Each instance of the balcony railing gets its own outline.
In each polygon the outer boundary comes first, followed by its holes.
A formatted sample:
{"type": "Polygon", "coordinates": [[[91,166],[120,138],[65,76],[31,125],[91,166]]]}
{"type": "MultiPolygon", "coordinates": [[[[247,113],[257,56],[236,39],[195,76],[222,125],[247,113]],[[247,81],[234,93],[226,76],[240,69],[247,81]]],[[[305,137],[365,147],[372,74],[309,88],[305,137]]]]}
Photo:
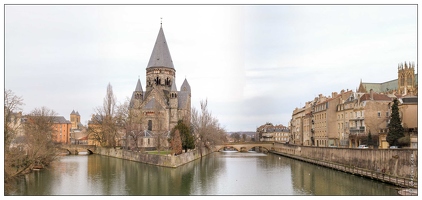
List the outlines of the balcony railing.
{"type": "Polygon", "coordinates": [[[362,116],[360,117],[356,117],[349,119],[352,120],[356,121],[359,120],[364,120],[364,117],[362,116]]]}
{"type": "Polygon", "coordinates": [[[350,127],[350,131],[364,131],[365,129],[365,127],[363,126],[359,126],[361,127],[350,127]]]}

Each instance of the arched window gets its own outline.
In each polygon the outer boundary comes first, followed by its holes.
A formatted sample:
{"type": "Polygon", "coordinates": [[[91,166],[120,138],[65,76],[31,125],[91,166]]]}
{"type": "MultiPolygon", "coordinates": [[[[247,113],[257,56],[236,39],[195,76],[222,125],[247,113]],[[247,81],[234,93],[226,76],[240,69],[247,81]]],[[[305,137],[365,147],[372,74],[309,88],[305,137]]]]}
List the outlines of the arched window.
{"type": "Polygon", "coordinates": [[[156,77],[155,82],[156,85],[160,85],[161,83],[161,79],[158,77],[156,77]]]}
{"type": "Polygon", "coordinates": [[[404,86],[404,82],[405,82],[404,76],[401,76],[400,82],[400,86],[404,86]]]}
{"type": "Polygon", "coordinates": [[[413,83],[411,75],[408,75],[407,78],[407,85],[412,85],[412,81],[413,83]]]}

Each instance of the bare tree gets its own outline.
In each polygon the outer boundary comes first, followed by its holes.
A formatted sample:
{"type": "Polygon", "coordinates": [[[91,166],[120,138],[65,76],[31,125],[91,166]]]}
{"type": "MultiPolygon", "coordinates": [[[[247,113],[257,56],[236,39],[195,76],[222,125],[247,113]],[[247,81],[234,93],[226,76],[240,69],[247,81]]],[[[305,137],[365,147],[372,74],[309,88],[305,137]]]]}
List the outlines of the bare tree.
{"type": "Polygon", "coordinates": [[[137,109],[134,109],[139,107],[139,102],[137,101],[132,103],[134,104],[132,108],[129,105],[131,100],[127,98],[124,104],[119,105],[117,111],[117,118],[118,124],[121,124],[121,127],[125,130],[126,136],[126,149],[130,146],[131,149],[136,148],[134,149],[139,150],[139,146],[138,144],[140,139],[142,138],[144,129],[143,122],[143,117],[141,112],[137,109]]]}
{"type": "Polygon", "coordinates": [[[21,127],[21,122],[20,124],[21,116],[21,110],[22,112],[21,106],[24,105],[22,97],[17,96],[10,90],[5,90],[4,93],[4,143],[6,148],[5,149],[6,153],[8,151],[11,143],[16,136],[21,127]]]}
{"type": "Polygon", "coordinates": [[[30,167],[24,164],[25,155],[21,152],[19,148],[10,146],[15,139],[18,133],[22,129],[21,120],[22,122],[21,106],[24,105],[22,97],[17,96],[10,90],[5,90],[4,93],[4,157],[4,183],[5,193],[7,194],[14,190],[11,183],[15,177],[21,174],[30,167]]]}
{"type": "Polygon", "coordinates": [[[57,115],[54,111],[44,107],[34,109],[27,117],[27,121],[24,123],[25,143],[28,150],[27,153],[28,157],[33,159],[32,161],[34,165],[48,165],[52,161],[53,161],[56,155],[56,151],[54,151],[55,146],[54,143],[55,138],[54,131],[53,126],[54,128],[55,116],[57,115]]]}
{"type": "Polygon", "coordinates": [[[119,126],[122,125],[118,123],[116,115],[116,98],[113,92],[110,82],[107,87],[107,92],[105,97],[103,101],[103,107],[96,107],[94,116],[91,121],[91,126],[88,127],[89,138],[97,142],[102,146],[111,146],[116,147],[117,143],[119,139],[119,126]]]}
{"type": "Polygon", "coordinates": [[[56,113],[52,110],[44,107],[34,109],[30,114],[25,116],[26,121],[22,125],[23,136],[20,142],[19,147],[15,147],[11,149],[5,147],[5,184],[10,186],[10,183],[17,177],[30,171],[35,168],[48,166],[57,156],[56,148],[52,138],[54,131],[53,126],[56,113]]]}
{"type": "Polygon", "coordinates": [[[212,116],[211,112],[208,111],[207,104],[207,100],[200,102],[201,108],[201,113],[194,108],[192,108],[192,113],[191,122],[194,134],[196,138],[196,145],[200,150],[202,157],[202,148],[205,147],[211,149],[214,145],[222,143],[226,141],[226,131],[221,127],[217,119],[212,116]]]}

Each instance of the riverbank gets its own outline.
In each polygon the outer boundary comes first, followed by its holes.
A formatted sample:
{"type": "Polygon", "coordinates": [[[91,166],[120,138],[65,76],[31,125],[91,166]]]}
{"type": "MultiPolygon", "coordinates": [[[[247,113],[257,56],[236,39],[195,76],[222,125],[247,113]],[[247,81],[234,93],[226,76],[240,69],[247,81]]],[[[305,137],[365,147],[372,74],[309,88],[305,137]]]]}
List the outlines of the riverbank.
{"type": "MultiPolygon", "coordinates": [[[[117,158],[139,162],[159,166],[175,168],[195,160],[201,158],[201,152],[198,150],[194,150],[174,156],[175,155],[164,155],[150,154],[133,151],[126,150],[122,149],[108,148],[101,147],[97,147],[93,153],[95,154],[117,158]]],[[[202,157],[214,152],[205,148],[202,151],[202,157]]]]}
{"type": "MultiPolygon", "coordinates": [[[[328,158],[322,159],[316,158],[320,155],[331,155],[331,157],[337,157],[333,154],[337,154],[344,153],[340,149],[320,148],[318,152],[314,150],[314,154],[308,154],[307,151],[308,149],[302,147],[292,146],[288,146],[288,148],[276,148],[269,153],[271,153],[292,158],[298,160],[337,170],[356,175],[372,179],[402,187],[407,188],[418,188],[417,176],[412,178],[412,176],[408,177],[399,176],[384,172],[380,170],[373,170],[359,166],[359,163],[362,163],[364,159],[359,160],[353,159],[356,162],[342,163],[337,160],[331,160],[328,158]],[[303,156],[302,152],[303,153],[310,157],[303,156]]],[[[399,152],[396,152],[396,155],[392,158],[398,157],[399,152]]],[[[396,170],[397,168],[397,162],[394,163],[396,170]]],[[[417,166],[414,167],[416,168],[410,171],[417,170],[417,166]]],[[[362,150],[367,154],[366,150],[362,150]]]]}

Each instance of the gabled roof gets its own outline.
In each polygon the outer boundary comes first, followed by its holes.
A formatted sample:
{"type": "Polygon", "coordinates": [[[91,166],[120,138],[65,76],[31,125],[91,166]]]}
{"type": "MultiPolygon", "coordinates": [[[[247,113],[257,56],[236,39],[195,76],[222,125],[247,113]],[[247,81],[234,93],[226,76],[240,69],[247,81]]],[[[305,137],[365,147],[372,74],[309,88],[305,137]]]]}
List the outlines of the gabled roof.
{"type": "Polygon", "coordinates": [[[179,91],[186,91],[190,93],[191,91],[190,85],[189,84],[186,78],[185,79],[181,87],[181,90],[179,91]]]}
{"type": "Polygon", "coordinates": [[[174,69],[174,68],[170,53],[164,34],[162,27],[161,26],[156,40],[155,45],[150,58],[147,68],[154,67],[163,67],[170,68],[174,69]]]}
{"type": "Polygon", "coordinates": [[[54,116],[53,119],[54,123],[65,124],[70,124],[71,122],[67,120],[62,116],[54,116]]]}
{"type": "MultiPolygon", "coordinates": [[[[391,101],[392,99],[388,96],[384,94],[381,94],[373,93],[373,100],[376,101],[391,101]]],[[[371,100],[371,94],[365,93],[367,94],[362,95],[362,97],[360,99],[361,103],[363,101],[371,100]]]]}
{"type": "Polygon", "coordinates": [[[147,110],[154,110],[157,106],[157,109],[162,109],[163,107],[159,104],[155,98],[153,98],[145,104],[144,109],[147,110]]]}

